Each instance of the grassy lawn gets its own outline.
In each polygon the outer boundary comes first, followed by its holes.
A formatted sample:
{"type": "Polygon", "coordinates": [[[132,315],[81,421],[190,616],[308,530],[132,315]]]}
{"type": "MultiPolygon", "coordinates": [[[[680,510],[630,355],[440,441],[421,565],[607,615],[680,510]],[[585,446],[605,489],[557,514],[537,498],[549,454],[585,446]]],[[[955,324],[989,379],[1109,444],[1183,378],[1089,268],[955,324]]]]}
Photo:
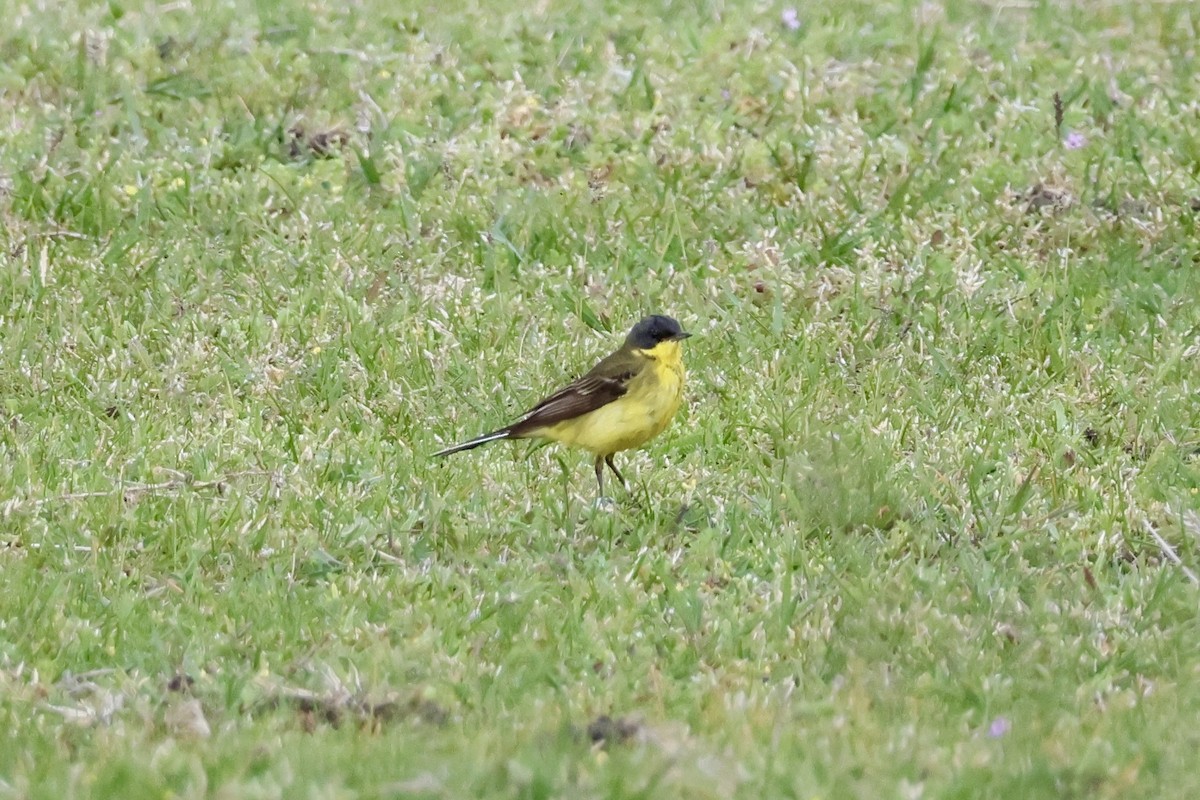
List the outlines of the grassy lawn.
{"type": "Polygon", "coordinates": [[[694,2],[430,3],[30,1],[6,6],[0,62],[0,798],[1011,798],[1200,797],[1200,188],[1200,9],[1187,2],[828,3],[694,2]],[[640,315],[673,314],[689,329],[687,404],[667,434],[619,461],[632,486],[598,509],[588,456],[509,442],[435,461],[430,452],[500,425],[610,350],[640,315]]]}

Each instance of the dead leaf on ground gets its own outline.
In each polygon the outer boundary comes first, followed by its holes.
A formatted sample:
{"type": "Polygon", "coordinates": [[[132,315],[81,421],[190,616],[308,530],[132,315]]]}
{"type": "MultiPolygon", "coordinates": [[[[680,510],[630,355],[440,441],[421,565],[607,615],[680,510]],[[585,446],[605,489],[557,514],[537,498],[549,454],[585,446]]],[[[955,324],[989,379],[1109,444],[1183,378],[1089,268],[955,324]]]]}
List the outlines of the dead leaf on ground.
{"type": "Polygon", "coordinates": [[[287,130],[289,156],[294,159],[310,156],[321,158],[330,157],[343,148],[349,143],[350,137],[348,132],[340,128],[335,128],[308,132],[301,124],[296,124],[287,130]]]}
{"type": "Polygon", "coordinates": [[[1071,190],[1040,183],[1018,196],[1026,202],[1026,213],[1035,213],[1047,209],[1052,213],[1059,213],[1075,205],[1076,199],[1071,190]]]}
{"type": "Polygon", "coordinates": [[[640,721],[625,717],[619,717],[615,719],[607,715],[600,715],[587,726],[587,738],[595,745],[606,747],[612,744],[623,744],[636,735],[641,728],[640,721]]]}
{"type": "Polygon", "coordinates": [[[267,698],[258,704],[258,709],[264,710],[282,707],[293,707],[299,715],[302,727],[310,732],[322,723],[337,727],[348,721],[372,728],[406,720],[413,720],[428,724],[441,725],[449,719],[449,712],[441,705],[418,695],[405,696],[392,692],[379,696],[348,692],[344,689],[321,693],[301,688],[280,687],[272,690],[267,698]]]}
{"type": "Polygon", "coordinates": [[[195,698],[181,698],[169,704],[164,714],[164,722],[166,727],[173,735],[178,736],[197,738],[208,738],[211,734],[211,729],[204,713],[203,708],[199,700],[195,698]]]}

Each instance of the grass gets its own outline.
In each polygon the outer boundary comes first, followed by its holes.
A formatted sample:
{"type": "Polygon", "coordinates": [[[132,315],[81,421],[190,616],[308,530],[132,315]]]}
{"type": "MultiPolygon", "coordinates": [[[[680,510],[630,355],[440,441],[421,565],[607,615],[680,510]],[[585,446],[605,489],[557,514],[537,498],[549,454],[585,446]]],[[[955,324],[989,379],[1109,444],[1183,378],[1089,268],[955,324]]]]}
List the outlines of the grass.
{"type": "Polygon", "coordinates": [[[26,3],[10,8],[0,51],[0,244],[7,255],[0,276],[0,797],[1195,797],[1199,735],[1200,389],[1200,182],[1194,6],[1187,3],[851,3],[799,9],[795,31],[777,4],[705,2],[505,4],[279,3],[26,3]],[[503,444],[436,463],[428,453],[502,422],[609,349],[639,315],[668,311],[690,328],[688,406],[665,436],[621,462],[633,488],[611,513],[595,510],[586,456],[503,444]]]}

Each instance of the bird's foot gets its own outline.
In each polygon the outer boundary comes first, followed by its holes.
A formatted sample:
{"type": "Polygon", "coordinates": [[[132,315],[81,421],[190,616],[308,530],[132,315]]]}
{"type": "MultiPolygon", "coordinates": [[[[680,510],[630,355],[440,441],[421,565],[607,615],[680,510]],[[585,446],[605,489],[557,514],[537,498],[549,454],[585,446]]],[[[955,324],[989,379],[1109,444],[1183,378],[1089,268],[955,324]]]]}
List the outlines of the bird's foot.
{"type": "Polygon", "coordinates": [[[615,501],[609,497],[600,496],[596,498],[593,506],[596,510],[608,513],[615,512],[617,507],[615,501]]]}

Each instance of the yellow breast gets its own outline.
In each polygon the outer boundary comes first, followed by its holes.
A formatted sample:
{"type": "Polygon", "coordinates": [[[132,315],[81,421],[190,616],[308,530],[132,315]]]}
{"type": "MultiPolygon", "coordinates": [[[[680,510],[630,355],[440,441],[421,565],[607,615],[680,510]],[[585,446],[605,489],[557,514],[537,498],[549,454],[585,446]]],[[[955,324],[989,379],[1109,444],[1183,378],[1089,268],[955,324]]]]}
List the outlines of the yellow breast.
{"type": "Polygon", "coordinates": [[[604,456],[638,447],[659,434],[668,426],[681,404],[684,373],[679,342],[661,342],[653,349],[637,352],[649,362],[630,382],[627,392],[615,401],[575,419],[560,423],[544,431],[545,437],[604,456]]]}

